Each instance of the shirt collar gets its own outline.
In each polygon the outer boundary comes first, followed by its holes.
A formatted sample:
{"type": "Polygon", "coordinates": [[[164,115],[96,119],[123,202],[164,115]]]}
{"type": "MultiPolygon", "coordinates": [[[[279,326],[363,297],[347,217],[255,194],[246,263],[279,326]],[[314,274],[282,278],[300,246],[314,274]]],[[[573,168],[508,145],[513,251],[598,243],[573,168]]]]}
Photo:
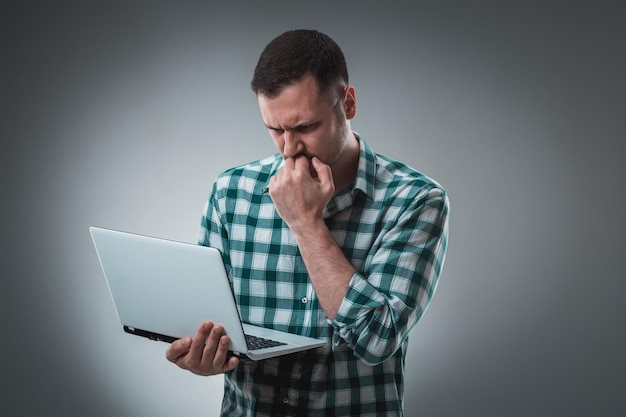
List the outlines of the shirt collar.
{"type": "Polygon", "coordinates": [[[374,188],[377,168],[376,155],[359,134],[355,132],[355,136],[359,140],[360,146],[360,153],[358,166],[355,180],[352,192],[354,197],[357,190],[364,194],[368,199],[372,200],[374,197],[374,188]]]}
{"type": "Polygon", "coordinates": [[[280,153],[277,153],[272,156],[267,158],[272,160],[270,166],[269,173],[266,181],[261,184],[263,185],[262,192],[264,194],[269,194],[269,189],[270,179],[278,172],[279,168],[283,165],[284,161],[280,153]]]}

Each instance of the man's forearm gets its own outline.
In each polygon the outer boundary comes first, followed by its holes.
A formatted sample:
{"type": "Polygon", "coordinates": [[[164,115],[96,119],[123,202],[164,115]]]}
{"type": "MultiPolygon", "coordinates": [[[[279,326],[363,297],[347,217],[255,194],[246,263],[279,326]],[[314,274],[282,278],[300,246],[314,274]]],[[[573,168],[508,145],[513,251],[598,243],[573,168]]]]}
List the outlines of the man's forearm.
{"type": "Polygon", "coordinates": [[[322,219],[304,232],[296,234],[299,249],[321,306],[330,320],[334,319],[340,307],[350,281],[355,272],[354,268],[348,261],[322,219]]]}

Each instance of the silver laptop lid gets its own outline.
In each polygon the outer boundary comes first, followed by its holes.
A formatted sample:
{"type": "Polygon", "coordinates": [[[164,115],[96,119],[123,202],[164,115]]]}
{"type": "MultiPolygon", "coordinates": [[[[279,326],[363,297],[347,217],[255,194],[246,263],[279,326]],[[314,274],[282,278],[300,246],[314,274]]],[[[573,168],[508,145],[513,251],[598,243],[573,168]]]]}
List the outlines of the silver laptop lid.
{"type": "Polygon", "coordinates": [[[240,352],[247,352],[246,343],[234,298],[226,274],[221,254],[217,249],[203,246],[155,238],[91,226],[90,231],[120,323],[124,326],[125,331],[156,340],[171,341],[186,336],[194,337],[201,323],[206,320],[222,324],[232,341],[231,349],[240,352]]]}

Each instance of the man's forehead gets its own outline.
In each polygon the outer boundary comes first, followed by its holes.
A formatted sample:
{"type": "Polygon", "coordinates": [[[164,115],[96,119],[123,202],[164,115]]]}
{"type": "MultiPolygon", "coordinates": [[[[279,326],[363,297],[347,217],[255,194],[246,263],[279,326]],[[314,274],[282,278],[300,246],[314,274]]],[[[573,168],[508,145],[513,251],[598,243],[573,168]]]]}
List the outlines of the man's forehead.
{"type": "Polygon", "coordinates": [[[294,109],[284,112],[276,112],[269,109],[262,110],[261,113],[265,125],[269,128],[292,129],[308,125],[317,121],[319,117],[319,113],[306,111],[299,111],[294,109]]]}
{"type": "Polygon", "coordinates": [[[295,127],[301,125],[312,123],[324,113],[328,106],[323,100],[319,100],[318,96],[297,95],[293,97],[269,99],[259,95],[258,100],[263,120],[268,127],[295,127]]]}

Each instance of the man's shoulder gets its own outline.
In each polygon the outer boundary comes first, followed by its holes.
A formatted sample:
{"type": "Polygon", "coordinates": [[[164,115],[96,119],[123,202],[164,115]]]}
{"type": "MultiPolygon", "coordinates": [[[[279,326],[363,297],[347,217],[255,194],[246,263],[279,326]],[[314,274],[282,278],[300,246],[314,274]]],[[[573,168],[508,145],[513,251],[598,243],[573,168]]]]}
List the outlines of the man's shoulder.
{"type": "Polygon", "coordinates": [[[256,188],[257,184],[265,184],[273,174],[279,161],[279,154],[276,154],[240,165],[232,167],[223,171],[217,176],[216,183],[218,189],[226,189],[231,188],[246,189],[256,188]]]}
{"type": "Polygon", "coordinates": [[[414,187],[418,189],[430,189],[437,188],[445,192],[442,186],[435,180],[429,176],[407,164],[384,155],[376,154],[377,164],[377,180],[392,187],[397,186],[397,187],[408,186],[414,187]]]}
{"type": "Polygon", "coordinates": [[[238,165],[227,169],[220,173],[218,177],[224,177],[238,175],[243,175],[243,174],[260,172],[269,171],[274,167],[279,158],[279,154],[274,154],[258,160],[248,162],[244,164],[238,165]]]}

